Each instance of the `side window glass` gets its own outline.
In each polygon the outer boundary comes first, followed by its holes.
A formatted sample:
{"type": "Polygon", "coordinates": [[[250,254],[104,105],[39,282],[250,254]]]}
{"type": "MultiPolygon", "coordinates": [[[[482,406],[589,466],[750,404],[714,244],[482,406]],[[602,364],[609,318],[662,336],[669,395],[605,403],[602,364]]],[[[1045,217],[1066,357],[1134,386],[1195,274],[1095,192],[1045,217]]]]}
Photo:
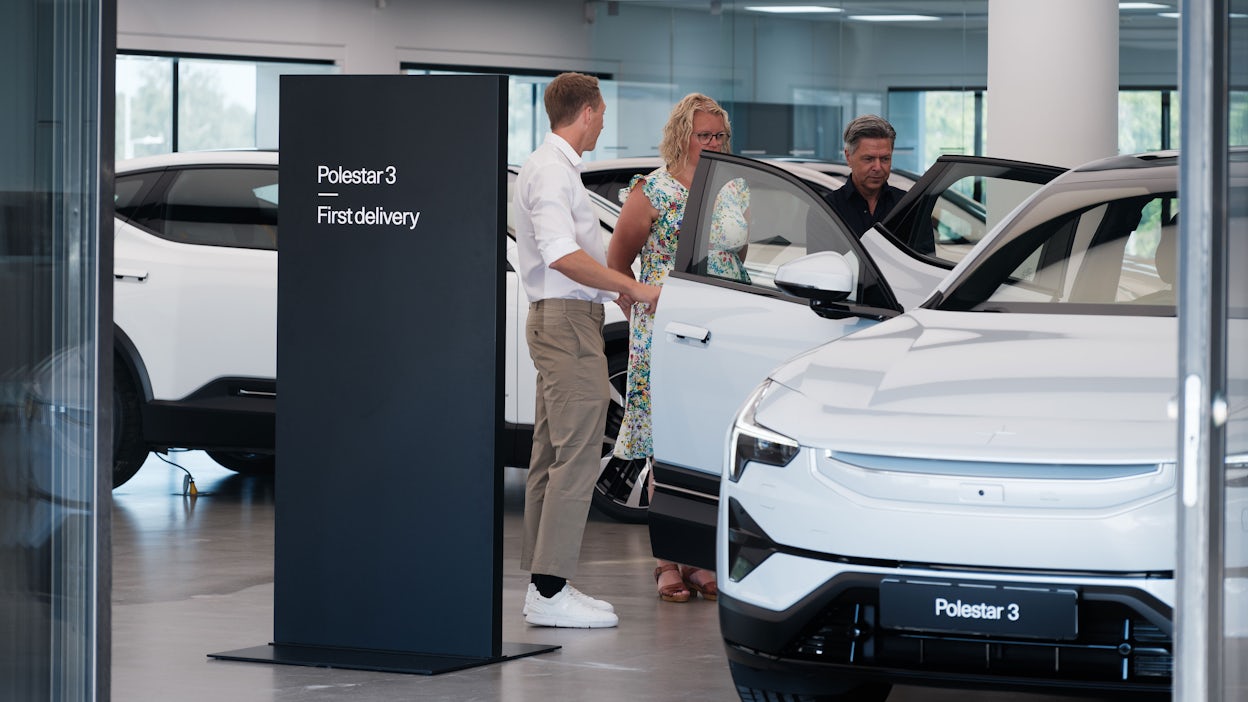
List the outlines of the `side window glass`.
{"type": "Polygon", "coordinates": [[[918,221],[913,228],[911,245],[916,251],[956,264],[1002,219],[1020,203],[1039,188],[1041,184],[1018,179],[1017,173],[1003,172],[996,175],[967,175],[959,177],[955,174],[946,186],[934,188],[923,200],[918,221]]]}
{"type": "Polygon", "coordinates": [[[272,250],[277,249],[278,170],[269,168],[204,168],[182,170],[167,191],[164,201],[143,224],[163,238],[180,243],[272,250]]]}
{"type": "Polygon", "coordinates": [[[1010,273],[987,298],[988,302],[1040,302],[1086,304],[1141,304],[1173,306],[1175,302],[1175,264],[1178,212],[1178,200],[1171,194],[1117,200],[1090,207],[1047,223],[1018,237],[1000,252],[1018,262],[1010,273]]]}
{"type": "Polygon", "coordinates": [[[768,290],[777,290],[774,280],[777,267],[811,252],[829,250],[844,254],[859,272],[856,292],[851,295],[851,301],[861,301],[864,286],[875,281],[874,274],[866,271],[856,252],[855,238],[827,210],[822,201],[787,179],[773,173],[733,162],[714,161],[708,175],[707,197],[703,198],[693,239],[687,242],[682,234],[681,246],[693,245],[692,272],[712,279],[723,280],[768,290]]]}
{"type": "Polygon", "coordinates": [[[1145,208],[1140,223],[1132,233],[1126,244],[1123,270],[1118,289],[1117,302],[1172,305],[1176,303],[1178,228],[1178,200],[1173,198],[1159,199],[1152,200],[1145,208]]]}
{"type": "Polygon", "coordinates": [[[626,189],[634,175],[649,173],[652,168],[633,168],[631,169],[618,169],[595,171],[586,171],[582,173],[582,181],[588,190],[597,194],[616,205],[622,204],[627,193],[626,189]]]}
{"type": "Polygon", "coordinates": [[[986,233],[988,228],[986,208],[981,200],[976,199],[977,195],[983,197],[985,179],[981,177],[967,177],[959,180],[933,201],[935,205],[931,213],[936,257],[953,262],[961,260],[966,254],[986,233]]]}
{"type": "Polygon", "coordinates": [[[117,177],[114,186],[114,212],[117,217],[128,220],[135,216],[146,201],[143,197],[160,177],[164,171],[153,171],[117,177]]]}

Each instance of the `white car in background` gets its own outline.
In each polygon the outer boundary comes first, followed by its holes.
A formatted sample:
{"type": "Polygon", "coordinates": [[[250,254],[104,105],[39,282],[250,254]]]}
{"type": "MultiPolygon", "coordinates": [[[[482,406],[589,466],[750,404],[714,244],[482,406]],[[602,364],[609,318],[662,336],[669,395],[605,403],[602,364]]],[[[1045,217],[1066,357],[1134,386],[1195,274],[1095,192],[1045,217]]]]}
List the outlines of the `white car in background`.
{"type": "MultiPolygon", "coordinates": [[[[613,202],[619,200],[620,190],[628,185],[633,175],[649,173],[663,164],[659,156],[648,156],[586,161],[581,177],[588,189],[613,202]]],[[[815,191],[825,197],[833,190],[842,186],[850,175],[850,166],[842,162],[786,157],[758,157],[762,161],[774,164],[791,172],[809,183],[815,191]]],[[[893,169],[889,184],[908,191],[919,179],[920,175],[901,170],[893,169]]]]}
{"type": "MultiPolygon", "coordinates": [[[[274,415],[276,403],[276,290],[277,276],[278,154],[267,150],[176,153],[118,162],[116,169],[114,239],[114,487],[124,484],[141,467],[150,452],[181,448],[203,449],[222,466],[244,473],[270,473],[274,467],[274,415]]],[[[503,463],[527,468],[533,422],[535,373],[522,335],[529,306],[515,272],[515,245],[510,225],[506,237],[506,317],[503,463]]],[[[609,453],[622,413],[620,398],[627,366],[627,323],[617,306],[607,305],[604,337],[615,396],[608,425],[604,430],[604,454],[609,453]]],[[[595,505],[616,518],[637,521],[645,518],[642,490],[618,473],[604,476],[595,492],[595,505]]],[[[611,235],[620,206],[591,193],[605,239],[611,235]]],[[[513,166],[506,174],[509,189],[517,171],[513,166]]]]}
{"type": "MultiPolygon", "coordinates": [[[[1176,546],[1177,426],[1167,409],[1179,392],[1174,284],[1179,158],[1170,152],[1105,159],[1061,175],[1012,211],[920,307],[797,356],[774,370],[746,399],[730,426],[718,510],[719,623],[741,699],[883,700],[894,683],[1128,695],[1129,699],[1169,698],[1173,673],[1176,546]]],[[[1248,507],[1248,411],[1238,390],[1229,411],[1226,481],[1227,638],[1243,642],[1248,635],[1248,543],[1242,521],[1248,507]]],[[[844,255],[826,252],[798,260],[779,270],[776,284],[819,305],[836,305],[855,294],[844,255]]],[[[1248,241],[1241,235],[1231,240],[1232,300],[1248,299],[1239,265],[1248,257],[1248,241]]],[[[1243,348],[1247,310],[1232,308],[1228,348],[1243,348]]],[[[1232,156],[1232,188],[1248,189],[1248,152],[1232,156]]],[[[1231,361],[1229,385],[1241,389],[1248,376],[1243,358],[1231,361]]],[[[1244,233],[1248,214],[1231,212],[1230,231],[1244,233]]]]}

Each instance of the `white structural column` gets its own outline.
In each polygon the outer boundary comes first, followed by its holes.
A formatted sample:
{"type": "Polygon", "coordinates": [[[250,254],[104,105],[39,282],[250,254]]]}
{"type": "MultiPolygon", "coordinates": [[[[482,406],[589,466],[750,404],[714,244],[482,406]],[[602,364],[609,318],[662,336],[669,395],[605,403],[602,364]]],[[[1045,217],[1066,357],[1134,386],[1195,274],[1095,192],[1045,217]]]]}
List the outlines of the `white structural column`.
{"type": "Polygon", "coordinates": [[[1071,167],[1117,153],[1119,57],[1117,0],[988,0],[987,142],[985,155],[1071,167]]]}

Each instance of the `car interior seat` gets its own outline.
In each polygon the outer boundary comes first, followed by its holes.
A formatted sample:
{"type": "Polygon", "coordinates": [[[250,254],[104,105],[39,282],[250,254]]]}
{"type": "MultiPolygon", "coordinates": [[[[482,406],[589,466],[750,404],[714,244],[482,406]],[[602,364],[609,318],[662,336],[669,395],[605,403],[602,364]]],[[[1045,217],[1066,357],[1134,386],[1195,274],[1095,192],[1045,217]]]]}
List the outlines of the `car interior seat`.
{"type": "Polygon", "coordinates": [[[1160,229],[1160,235],[1154,255],[1154,266],[1158,277],[1165,287],[1133,299],[1134,303],[1145,304],[1171,305],[1176,302],[1175,285],[1177,277],[1178,215],[1176,212],[1160,229]]]}

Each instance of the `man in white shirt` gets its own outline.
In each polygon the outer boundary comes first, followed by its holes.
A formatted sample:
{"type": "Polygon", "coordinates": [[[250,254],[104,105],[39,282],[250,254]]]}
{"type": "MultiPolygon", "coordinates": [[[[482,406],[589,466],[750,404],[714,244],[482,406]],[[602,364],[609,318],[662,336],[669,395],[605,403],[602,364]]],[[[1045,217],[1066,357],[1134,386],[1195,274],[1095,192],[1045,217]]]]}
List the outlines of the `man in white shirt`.
{"type": "Polygon", "coordinates": [[[583,152],[593,149],[602,130],[605,108],[596,77],[564,72],[547,85],[544,98],[552,129],[542,145],[528,158],[518,174],[515,186],[516,239],[521,281],[530,302],[525,336],[537,371],[536,406],[532,457],[527,478],[521,567],[532,574],[523,611],[528,624],[582,628],[614,627],[619,622],[610,603],[587,596],[566,582],[576,572],[593,486],[600,469],[600,456],[610,392],[602,337],[603,303],[614,300],[627,310],[634,301],[656,306],[660,290],[605,266],[605,253],[596,213],[580,180],[583,152]]]}

